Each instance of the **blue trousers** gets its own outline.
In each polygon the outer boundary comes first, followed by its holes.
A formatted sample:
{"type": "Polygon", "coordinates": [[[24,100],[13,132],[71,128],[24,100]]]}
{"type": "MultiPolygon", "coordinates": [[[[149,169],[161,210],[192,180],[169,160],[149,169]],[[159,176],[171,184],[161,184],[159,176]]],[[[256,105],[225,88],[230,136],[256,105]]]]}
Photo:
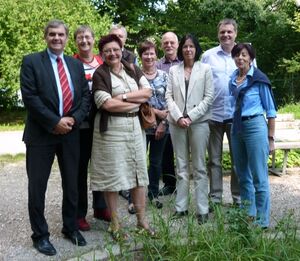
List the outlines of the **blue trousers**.
{"type": "Polygon", "coordinates": [[[231,133],[231,138],[234,162],[239,180],[242,207],[246,208],[249,216],[256,217],[256,223],[262,227],[269,227],[270,211],[270,193],[268,175],[268,169],[267,162],[269,154],[268,131],[266,121],[263,115],[259,116],[242,122],[242,129],[241,133],[235,134],[231,133]]]}

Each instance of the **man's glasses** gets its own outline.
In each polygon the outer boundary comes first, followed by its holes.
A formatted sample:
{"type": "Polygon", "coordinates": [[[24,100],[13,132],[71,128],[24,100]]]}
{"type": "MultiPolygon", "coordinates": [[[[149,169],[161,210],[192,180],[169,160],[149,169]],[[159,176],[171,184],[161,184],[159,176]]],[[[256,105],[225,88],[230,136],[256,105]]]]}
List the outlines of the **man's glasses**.
{"type": "Polygon", "coordinates": [[[87,35],[85,36],[80,36],[76,37],[76,40],[80,42],[84,40],[85,39],[88,41],[92,39],[92,37],[87,35]]]}

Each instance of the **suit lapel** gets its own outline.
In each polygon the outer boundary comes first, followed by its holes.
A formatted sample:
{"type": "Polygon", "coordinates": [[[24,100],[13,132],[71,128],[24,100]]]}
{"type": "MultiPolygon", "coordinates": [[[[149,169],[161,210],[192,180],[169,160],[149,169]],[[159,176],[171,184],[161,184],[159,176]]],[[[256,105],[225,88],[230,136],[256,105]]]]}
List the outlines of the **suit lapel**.
{"type": "Polygon", "coordinates": [[[48,95],[55,94],[55,100],[58,107],[59,101],[58,91],[57,88],[58,88],[57,85],[53,69],[50,58],[47,52],[47,50],[45,50],[45,51],[41,53],[42,59],[43,65],[44,63],[45,70],[48,74],[50,80],[49,85],[50,86],[52,87],[52,91],[48,95]]]}
{"type": "Polygon", "coordinates": [[[184,67],[183,63],[179,65],[178,70],[179,70],[178,73],[178,80],[180,88],[181,93],[183,97],[183,100],[185,100],[185,84],[184,71],[184,67]]]}
{"type": "Polygon", "coordinates": [[[192,70],[189,82],[187,97],[187,100],[191,94],[192,90],[194,87],[200,72],[199,73],[199,68],[197,63],[195,62],[193,67],[192,70]]]}

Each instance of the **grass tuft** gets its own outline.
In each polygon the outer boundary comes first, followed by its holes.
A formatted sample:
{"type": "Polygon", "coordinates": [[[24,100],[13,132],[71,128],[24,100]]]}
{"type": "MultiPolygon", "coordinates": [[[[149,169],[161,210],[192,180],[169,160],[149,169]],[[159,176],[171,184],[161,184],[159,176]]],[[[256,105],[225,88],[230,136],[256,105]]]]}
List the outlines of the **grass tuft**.
{"type": "Polygon", "coordinates": [[[195,214],[191,214],[187,217],[175,221],[170,219],[169,215],[162,215],[161,211],[153,209],[152,213],[154,227],[159,234],[158,238],[153,239],[141,234],[135,241],[143,245],[142,253],[145,258],[140,260],[162,260],[175,261],[179,260],[183,261],[202,260],[273,260],[298,260],[300,253],[300,242],[297,236],[297,222],[295,222],[292,211],[283,219],[278,221],[278,225],[274,228],[265,231],[258,227],[248,219],[246,212],[242,209],[222,206],[218,214],[213,214],[208,223],[201,226],[198,223],[195,214]]]}
{"type": "Polygon", "coordinates": [[[24,153],[20,153],[15,155],[10,154],[6,154],[0,155],[0,162],[3,163],[11,163],[20,161],[25,160],[25,155],[24,153]]]}
{"type": "Polygon", "coordinates": [[[279,108],[278,113],[293,113],[295,118],[296,119],[300,119],[300,104],[299,102],[297,103],[293,103],[284,105],[284,106],[279,108]]]}

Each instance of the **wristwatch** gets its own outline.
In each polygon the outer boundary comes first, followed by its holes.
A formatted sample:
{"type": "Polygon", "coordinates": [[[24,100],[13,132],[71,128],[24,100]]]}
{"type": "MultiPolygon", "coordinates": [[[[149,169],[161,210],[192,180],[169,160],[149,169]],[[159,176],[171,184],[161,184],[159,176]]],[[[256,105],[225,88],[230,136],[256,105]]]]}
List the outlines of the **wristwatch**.
{"type": "Polygon", "coordinates": [[[165,120],[163,120],[160,122],[164,125],[167,125],[167,120],[163,119],[165,120]]]}
{"type": "Polygon", "coordinates": [[[127,97],[126,93],[122,95],[122,101],[126,102],[127,101],[127,97]]]}
{"type": "Polygon", "coordinates": [[[275,141],[275,140],[274,136],[268,136],[268,139],[274,141],[275,141]]]}

